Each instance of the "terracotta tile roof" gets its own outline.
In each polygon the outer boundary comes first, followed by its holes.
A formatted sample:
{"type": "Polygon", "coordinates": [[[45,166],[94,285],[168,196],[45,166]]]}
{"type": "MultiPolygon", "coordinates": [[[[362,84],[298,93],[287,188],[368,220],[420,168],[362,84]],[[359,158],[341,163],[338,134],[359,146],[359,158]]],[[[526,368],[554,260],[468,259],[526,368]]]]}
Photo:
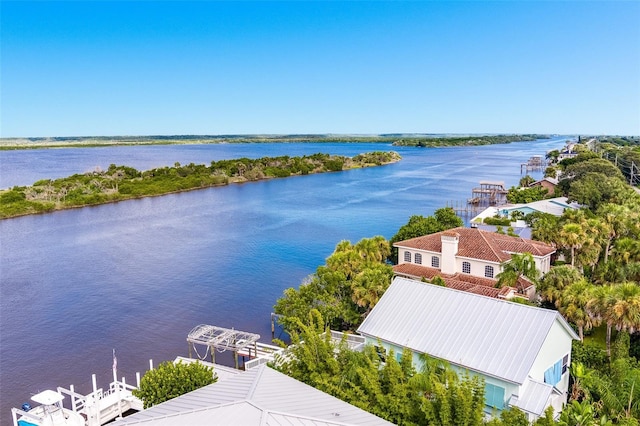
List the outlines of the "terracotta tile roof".
{"type": "MultiPolygon", "coordinates": [[[[497,280],[493,279],[478,277],[466,274],[457,273],[453,275],[447,274],[443,274],[439,269],[408,263],[393,266],[394,274],[418,280],[424,278],[430,280],[439,275],[444,281],[446,287],[481,295],[496,298],[505,298],[512,292],[516,293],[516,289],[511,287],[495,288],[497,280]]],[[[522,288],[526,289],[532,284],[526,281],[529,284],[522,288]]]]}
{"type": "Polygon", "coordinates": [[[468,228],[460,227],[445,231],[415,238],[395,243],[394,247],[401,247],[410,248],[438,253],[442,251],[441,235],[449,236],[459,235],[457,256],[500,263],[511,259],[511,254],[528,252],[536,256],[545,256],[555,252],[555,248],[550,245],[540,242],[519,237],[514,237],[486,231],[475,228],[468,228]]]}
{"type": "Polygon", "coordinates": [[[479,285],[475,285],[470,283],[449,278],[450,279],[445,279],[446,287],[458,290],[464,291],[489,297],[498,298],[501,291],[501,289],[479,285]]]}

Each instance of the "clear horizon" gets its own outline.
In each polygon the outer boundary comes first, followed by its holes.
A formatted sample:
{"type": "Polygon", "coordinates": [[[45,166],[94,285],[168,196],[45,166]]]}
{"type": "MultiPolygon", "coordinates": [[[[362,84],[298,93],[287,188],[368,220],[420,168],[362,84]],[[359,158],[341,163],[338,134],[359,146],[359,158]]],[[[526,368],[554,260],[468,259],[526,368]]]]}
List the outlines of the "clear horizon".
{"type": "Polygon", "coordinates": [[[1,47],[0,138],[132,136],[333,134],[338,135],[416,134],[483,134],[640,135],[640,2],[632,1],[431,1],[229,2],[207,1],[68,1],[1,1],[1,47]]]}

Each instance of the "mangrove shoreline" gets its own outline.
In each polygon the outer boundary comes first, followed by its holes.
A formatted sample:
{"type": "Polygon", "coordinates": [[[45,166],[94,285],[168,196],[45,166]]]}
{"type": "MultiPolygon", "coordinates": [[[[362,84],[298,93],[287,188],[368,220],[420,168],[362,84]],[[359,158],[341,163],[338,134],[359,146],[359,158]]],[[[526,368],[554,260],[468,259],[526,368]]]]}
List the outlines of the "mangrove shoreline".
{"type": "Polygon", "coordinates": [[[41,180],[30,186],[18,186],[0,191],[0,220],[34,214],[40,214],[69,209],[93,206],[146,197],[159,196],[232,184],[321,173],[345,171],[360,168],[379,166],[398,162],[401,158],[399,154],[392,151],[387,152],[377,151],[349,157],[319,153],[307,156],[297,157],[281,156],[255,159],[243,158],[231,160],[212,161],[210,166],[193,163],[183,166],[176,162],[173,167],[157,168],[141,172],[128,166],[117,166],[113,163],[106,171],[98,170],[53,180],[49,179],[41,180]]]}

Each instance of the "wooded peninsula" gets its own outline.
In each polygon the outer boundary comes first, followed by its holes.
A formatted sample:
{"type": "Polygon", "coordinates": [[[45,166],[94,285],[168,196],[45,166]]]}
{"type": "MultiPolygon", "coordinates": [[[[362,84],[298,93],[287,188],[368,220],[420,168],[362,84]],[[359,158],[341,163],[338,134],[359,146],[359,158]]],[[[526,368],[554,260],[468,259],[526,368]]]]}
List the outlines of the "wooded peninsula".
{"type": "Polygon", "coordinates": [[[319,153],[308,156],[296,157],[283,156],[254,159],[244,158],[229,160],[213,161],[209,166],[193,163],[183,166],[176,162],[173,167],[158,168],[141,172],[131,167],[112,164],[107,170],[97,170],[54,180],[48,179],[37,181],[31,186],[17,186],[0,192],[0,219],[108,203],[143,197],[163,195],[178,192],[267,179],[338,171],[389,164],[401,160],[400,154],[392,151],[387,152],[377,151],[349,157],[319,153]]]}

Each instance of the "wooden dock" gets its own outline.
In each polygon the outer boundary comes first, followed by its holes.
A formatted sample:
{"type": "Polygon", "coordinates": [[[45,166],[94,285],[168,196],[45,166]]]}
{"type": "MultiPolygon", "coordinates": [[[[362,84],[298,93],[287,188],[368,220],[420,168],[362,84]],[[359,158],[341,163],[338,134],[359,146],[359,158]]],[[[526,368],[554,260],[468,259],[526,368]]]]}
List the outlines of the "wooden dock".
{"type": "Polygon", "coordinates": [[[529,158],[529,159],[526,163],[522,163],[520,167],[521,172],[519,173],[523,174],[523,172],[527,173],[531,171],[544,171],[547,166],[547,162],[544,157],[540,156],[541,155],[537,155],[529,158]]]}
{"type": "Polygon", "coordinates": [[[451,208],[456,212],[456,214],[464,219],[467,219],[477,215],[489,207],[503,205],[507,203],[506,196],[508,192],[503,181],[480,181],[479,186],[472,189],[471,197],[464,201],[450,201],[446,203],[446,207],[451,208]]]}

